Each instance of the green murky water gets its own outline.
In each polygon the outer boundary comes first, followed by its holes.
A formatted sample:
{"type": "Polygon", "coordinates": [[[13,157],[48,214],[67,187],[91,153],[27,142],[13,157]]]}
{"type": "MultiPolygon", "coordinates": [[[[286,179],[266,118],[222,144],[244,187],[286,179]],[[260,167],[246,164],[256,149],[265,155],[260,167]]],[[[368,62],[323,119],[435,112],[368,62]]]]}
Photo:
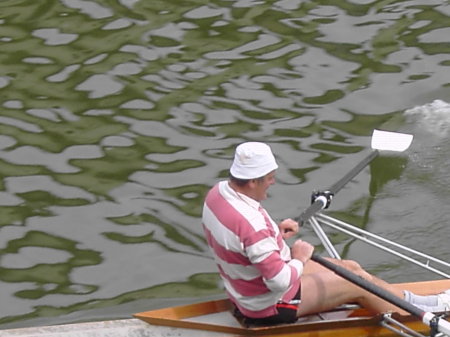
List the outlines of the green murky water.
{"type": "MultiPolygon", "coordinates": [[[[415,134],[414,146],[401,156],[379,158],[335,197],[330,213],[397,241],[450,261],[448,242],[449,165],[450,89],[450,7],[447,1],[420,0],[266,1],[242,0],[189,1],[125,0],[2,0],[0,10],[0,328],[125,317],[142,310],[222,296],[216,272],[199,225],[203,195],[219,179],[226,177],[234,146],[243,141],[256,140],[270,143],[279,161],[278,181],[265,205],[275,218],[295,217],[308,205],[311,190],[328,187],[351,169],[367,153],[373,128],[396,130],[415,134]],[[442,105],[429,105],[439,99],[442,105]]],[[[335,244],[347,257],[355,258],[374,273],[390,281],[416,280],[430,277],[424,272],[380,253],[368,253],[363,246],[336,235],[335,244]]],[[[303,228],[304,237],[316,243],[310,228],[303,228]]]]}

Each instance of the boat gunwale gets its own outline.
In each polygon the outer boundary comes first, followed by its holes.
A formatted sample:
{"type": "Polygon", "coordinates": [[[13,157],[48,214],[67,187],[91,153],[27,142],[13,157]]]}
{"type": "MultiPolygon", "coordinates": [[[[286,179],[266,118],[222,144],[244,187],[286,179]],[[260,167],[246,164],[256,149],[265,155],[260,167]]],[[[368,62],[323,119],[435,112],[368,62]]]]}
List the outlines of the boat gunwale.
{"type": "MultiPolygon", "coordinates": [[[[223,312],[232,310],[233,306],[229,299],[216,300],[191,304],[177,306],[136,313],[133,316],[150,324],[160,326],[168,326],[178,328],[192,329],[237,334],[245,336],[260,335],[271,335],[307,332],[312,331],[346,328],[367,327],[378,327],[382,329],[380,323],[383,318],[383,314],[370,314],[366,309],[358,309],[354,310],[345,318],[310,321],[298,321],[297,323],[258,327],[233,326],[219,324],[200,322],[189,320],[195,317],[223,312]]],[[[396,287],[414,290],[416,293],[425,295],[442,291],[449,288],[449,279],[436,280],[413,282],[395,284],[396,287]]],[[[427,327],[415,317],[411,315],[401,315],[397,313],[389,313],[393,318],[402,323],[411,324],[416,322],[416,328],[422,326],[427,327]]],[[[236,318],[236,322],[240,322],[236,318]]]]}
{"type": "MultiPolygon", "coordinates": [[[[176,328],[191,329],[237,334],[246,336],[261,335],[272,335],[290,333],[294,332],[298,333],[322,330],[329,330],[360,327],[380,327],[380,322],[383,318],[383,314],[370,315],[368,311],[364,309],[351,310],[351,314],[344,318],[309,321],[299,321],[296,323],[271,326],[231,326],[219,324],[191,321],[187,319],[199,316],[223,312],[231,309],[233,304],[227,299],[218,300],[153,310],[134,314],[133,316],[150,324],[160,326],[168,326],[176,328]]],[[[398,320],[404,323],[418,320],[410,315],[404,316],[394,313],[393,316],[398,320]]]]}

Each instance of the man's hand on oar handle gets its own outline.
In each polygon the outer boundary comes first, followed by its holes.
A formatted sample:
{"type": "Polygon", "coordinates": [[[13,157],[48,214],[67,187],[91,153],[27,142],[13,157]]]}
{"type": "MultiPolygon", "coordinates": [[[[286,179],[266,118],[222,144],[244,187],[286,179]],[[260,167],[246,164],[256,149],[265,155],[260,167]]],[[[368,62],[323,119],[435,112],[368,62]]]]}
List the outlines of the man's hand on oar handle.
{"type": "Polygon", "coordinates": [[[283,239],[287,240],[295,235],[299,232],[299,223],[296,221],[290,218],[284,220],[278,225],[283,239]]]}
{"type": "Polygon", "coordinates": [[[314,246],[307,242],[299,239],[295,241],[293,245],[292,244],[291,253],[292,257],[299,260],[304,264],[309,261],[312,255],[314,250],[314,246]]]}
{"type": "MultiPolygon", "coordinates": [[[[314,250],[314,246],[306,242],[299,239],[294,242],[291,248],[291,254],[292,258],[298,259],[304,264],[310,259],[314,250]]],[[[281,232],[282,236],[285,240],[296,235],[299,231],[299,223],[291,218],[288,218],[279,223],[279,228],[281,232]]]]}

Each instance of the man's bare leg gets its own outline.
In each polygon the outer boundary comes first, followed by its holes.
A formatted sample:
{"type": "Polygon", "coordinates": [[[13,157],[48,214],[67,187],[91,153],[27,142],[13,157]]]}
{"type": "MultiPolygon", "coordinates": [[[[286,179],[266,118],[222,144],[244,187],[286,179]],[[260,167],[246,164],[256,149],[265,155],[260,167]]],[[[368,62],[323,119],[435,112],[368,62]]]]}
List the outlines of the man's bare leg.
{"type": "MultiPolygon", "coordinates": [[[[305,266],[304,273],[302,277],[302,301],[298,311],[298,316],[329,310],[346,303],[356,303],[369,310],[375,313],[393,311],[404,313],[401,309],[364,290],[358,286],[342,278],[326,268],[310,260],[305,266]]],[[[364,278],[400,298],[403,298],[403,290],[393,286],[384,281],[377,278],[363,270],[355,261],[349,261],[333,260],[333,262],[343,266],[347,269],[364,278]]]]}

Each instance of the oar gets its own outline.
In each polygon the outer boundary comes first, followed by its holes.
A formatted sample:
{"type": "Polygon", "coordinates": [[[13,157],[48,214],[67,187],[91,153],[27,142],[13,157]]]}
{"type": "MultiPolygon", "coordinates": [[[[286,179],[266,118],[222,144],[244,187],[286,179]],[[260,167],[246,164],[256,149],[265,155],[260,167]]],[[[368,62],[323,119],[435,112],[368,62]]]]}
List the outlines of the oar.
{"type": "Polygon", "coordinates": [[[313,254],[311,259],[336,273],[338,275],[358,286],[396,306],[417,317],[425,324],[429,326],[434,331],[438,331],[450,336],[450,322],[443,319],[433,313],[425,311],[394,295],[380,287],[366,280],[341,266],[337,265],[318,255],[313,254]]]}
{"type": "Polygon", "coordinates": [[[389,151],[402,152],[408,148],[412,142],[413,136],[409,134],[391,132],[378,130],[374,130],[371,141],[371,146],[373,150],[370,154],[359,163],[349,172],[337,182],[328,190],[320,193],[313,197],[313,202],[297,219],[298,223],[303,223],[316,213],[322,209],[328,207],[329,204],[332,197],[337,193],[351,180],[374,159],[378,156],[379,151],[389,151]]]}

